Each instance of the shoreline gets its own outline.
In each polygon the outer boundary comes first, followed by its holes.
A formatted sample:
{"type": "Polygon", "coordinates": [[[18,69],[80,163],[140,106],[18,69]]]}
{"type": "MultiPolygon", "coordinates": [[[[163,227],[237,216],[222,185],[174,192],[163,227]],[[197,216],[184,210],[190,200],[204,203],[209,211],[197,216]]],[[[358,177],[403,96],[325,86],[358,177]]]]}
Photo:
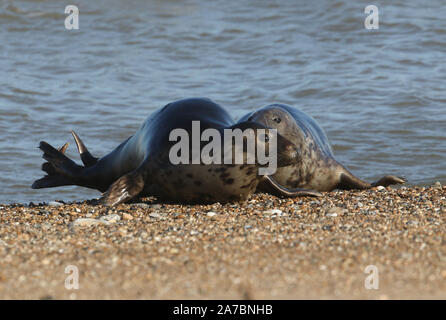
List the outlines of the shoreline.
{"type": "Polygon", "coordinates": [[[0,204],[0,299],[318,299],[446,299],[446,187],[435,185],[431,187],[374,188],[362,191],[339,191],[327,192],[320,198],[303,197],[282,199],[265,194],[256,194],[247,201],[240,203],[201,205],[164,204],[145,199],[141,203],[124,204],[109,208],[88,201],[64,204],[53,202],[43,205],[0,204]],[[365,289],[366,266],[376,266],[379,277],[379,289],[365,289]],[[79,271],[79,290],[65,289],[65,280],[69,275],[64,269],[74,265],[79,271]]]}

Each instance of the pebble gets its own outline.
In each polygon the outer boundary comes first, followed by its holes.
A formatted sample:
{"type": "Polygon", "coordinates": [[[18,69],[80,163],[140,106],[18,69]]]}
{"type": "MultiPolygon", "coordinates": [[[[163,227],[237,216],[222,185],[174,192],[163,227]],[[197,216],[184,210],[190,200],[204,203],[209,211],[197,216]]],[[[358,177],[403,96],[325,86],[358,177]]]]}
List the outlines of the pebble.
{"type": "Polygon", "coordinates": [[[440,182],[438,181],[433,184],[433,188],[440,189],[442,188],[442,186],[440,182]]]}
{"type": "Polygon", "coordinates": [[[46,223],[46,222],[41,225],[41,226],[44,231],[50,230],[52,227],[53,226],[49,223],[46,223]]]}
{"type": "Polygon", "coordinates": [[[385,187],[383,186],[377,186],[377,190],[382,191],[380,190],[385,190],[385,187]]]}
{"type": "Polygon", "coordinates": [[[160,204],[155,204],[139,203],[134,203],[131,205],[144,209],[151,209],[149,208],[156,209],[161,209],[162,207],[162,205],[160,204]]]}
{"type": "Polygon", "coordinates": [[[263,211],[264,214],[280,214],[278,215],[282,214],[282,210],[278,209],[273,209],[269,210],[263,211]]]}
{"type": "Polygon", "coordinates": [[[98,219],[86,218],[79,218],[72,222],[71,226],[74,227],[87,227],[99,225],[109,225],[110,223],[110,222],[98,219]]]}
{"type": "Polygon", "coordinates": [[[104,216],[103,216],[98,220],[105,221],[111,223],[113,223],[121,220],[121,217],[117,214],[109,214],[104,216]]]}
{"type": "Polygon", "coordinates": [[[210,211],[211,212],[207,212],[207,216],[212,217],[216,215],[217,213],[210,211]]]}
{"type": "Polygon", "coordinates": [[[152,208],[151,207],[151,206],[145,203],[134,203],[133,205],[139,208],[146,209],[152,208]]]}
{"type": "Polygon", "coordinates": [[[48,204],[49,206],[54,207],[58,207],[63,206],[63,204],[59,202],[55,201],[50,201],[48,204]]]}
{"type": "Polygon", "coordinates": [[[155,212],[151,213],[150,212],[149,217],[156,219],[162,218],[161,217],[161,215],[159,213],[155,212]]]}
{"type": "Polygon", "coordinates": [[[123,215],[123,219],[126,220],[133,220],[133,216],[131,214],[125,213],[123,215]]]}
{"type": "Polygon", "coordinates": [[[343,215],[347,213],[347,210],[343,208],[339,207],[331,207],[331,208],[327,210],[325,215],[329,217],[335,217],[343,215]]]}

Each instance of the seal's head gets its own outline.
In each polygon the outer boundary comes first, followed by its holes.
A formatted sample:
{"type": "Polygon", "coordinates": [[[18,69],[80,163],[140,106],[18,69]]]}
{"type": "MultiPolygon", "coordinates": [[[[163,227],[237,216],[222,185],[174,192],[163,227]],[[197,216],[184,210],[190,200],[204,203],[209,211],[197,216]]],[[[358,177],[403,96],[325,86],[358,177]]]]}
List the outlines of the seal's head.
{"type": "MultiPolygon", "coordinates": [[[[239,123],[232,127],[234,129],[238,128],[245,132],[250,128],[255,137],[255,145],[256,153],[255,151],[256,164],[265,165],[260,157],[264,154],[264,158],[276,157],[278,167],[283,167],[291,164],[300,162],[302,159],[302,155],[299,149],[289,140],[282,135],[274,128],[269,128],[261,123],[250,121],[246,121],[239,123]]],[[[246,137],[243,138],[243,151],[249,153],[249,148],[246,137]]]]}
{"type": "Polygon", "coordinates": [[[262,124],[267,127],[272,129],[276,129],[278,133],[293,143],[300,148],[305,139],[305,134],[297,124],[292,114],[291,114],[285,109],[283,105],[277,104],[273,104],[264,107],[259,110],[254,112],[249,116],[248,121],[256,122],[262,124]]]}

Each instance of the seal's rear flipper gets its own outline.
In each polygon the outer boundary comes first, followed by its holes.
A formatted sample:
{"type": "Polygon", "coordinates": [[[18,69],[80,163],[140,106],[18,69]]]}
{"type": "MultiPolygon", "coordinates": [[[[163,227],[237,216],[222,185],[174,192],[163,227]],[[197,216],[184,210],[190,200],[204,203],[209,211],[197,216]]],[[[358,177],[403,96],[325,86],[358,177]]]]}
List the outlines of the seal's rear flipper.
{"type": "Polygon", "coordinates": [[[37,180],[32,184],[32,188],[34,189],[49,188],[63,186],[72,185],[72,183],[62,177],[56,176],[52,176],[46,175],[46,176],[42,178],[37,180]]]}
{"type": "Polygon", "coordinates": [[[91,155],[91,154],[86,147],[83,142],[77,134],[72,130],[71,132],[76,143],[76,145],[82,161],[86,168],[92,166],[98,162],[98,158],[95,157],[91,155]]]}
{"type": "Polygon", "coordinates": [[[308,189],[294,188],[287,188],[279,184],[273,177],[269,176],[264,176],[262,183],[262,189],[267,189],[269,193],[278,196],[289,197],[308,196],[321,197],[322,195],[321,193],[315,190],[308,189]]]}
{"type": "Polygon", "coordinates": [[[43,152],[43,158],[48,161],[42,165],[42,170],[48,174],[45,177],[35,181],[32,185],[32,189],[47,188],[69,185],[79,185],[78,178],[83,168],[67,157],[64,154],[69,144],[66,144],[58,150],[47,143],[41,140],[39,147],[43,152]]]}
{"type": "Polygon", "coordinates": [[[137,169],[123,176],[113,183],[109,188],[103,195],[100,201],[107,206],[114,206],[132,199],[139,195],[144,188],[144,176],[139,172],[141,171],[137,169]]]}
{"type": "Polygon", "coordinates": [[[386,175],[377,181],[373,183],[372,184],[373,187],[378,186],[382,186],[386,187],[390,185],[401,184],[402,184],[408,181],[404,178],[391,175],[386,175]]]}

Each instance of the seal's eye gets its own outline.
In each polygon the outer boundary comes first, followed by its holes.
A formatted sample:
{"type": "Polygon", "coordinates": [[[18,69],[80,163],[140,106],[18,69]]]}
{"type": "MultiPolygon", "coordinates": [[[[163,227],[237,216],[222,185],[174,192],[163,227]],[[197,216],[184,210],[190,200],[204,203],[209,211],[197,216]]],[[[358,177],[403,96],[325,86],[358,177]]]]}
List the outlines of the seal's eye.
{"type": "Polygon", "coordinates": [[[277,117],[278,116],[274,116],[272,119],[274,122],[279,123],[281,122],[281,118],[277,117]]]}

